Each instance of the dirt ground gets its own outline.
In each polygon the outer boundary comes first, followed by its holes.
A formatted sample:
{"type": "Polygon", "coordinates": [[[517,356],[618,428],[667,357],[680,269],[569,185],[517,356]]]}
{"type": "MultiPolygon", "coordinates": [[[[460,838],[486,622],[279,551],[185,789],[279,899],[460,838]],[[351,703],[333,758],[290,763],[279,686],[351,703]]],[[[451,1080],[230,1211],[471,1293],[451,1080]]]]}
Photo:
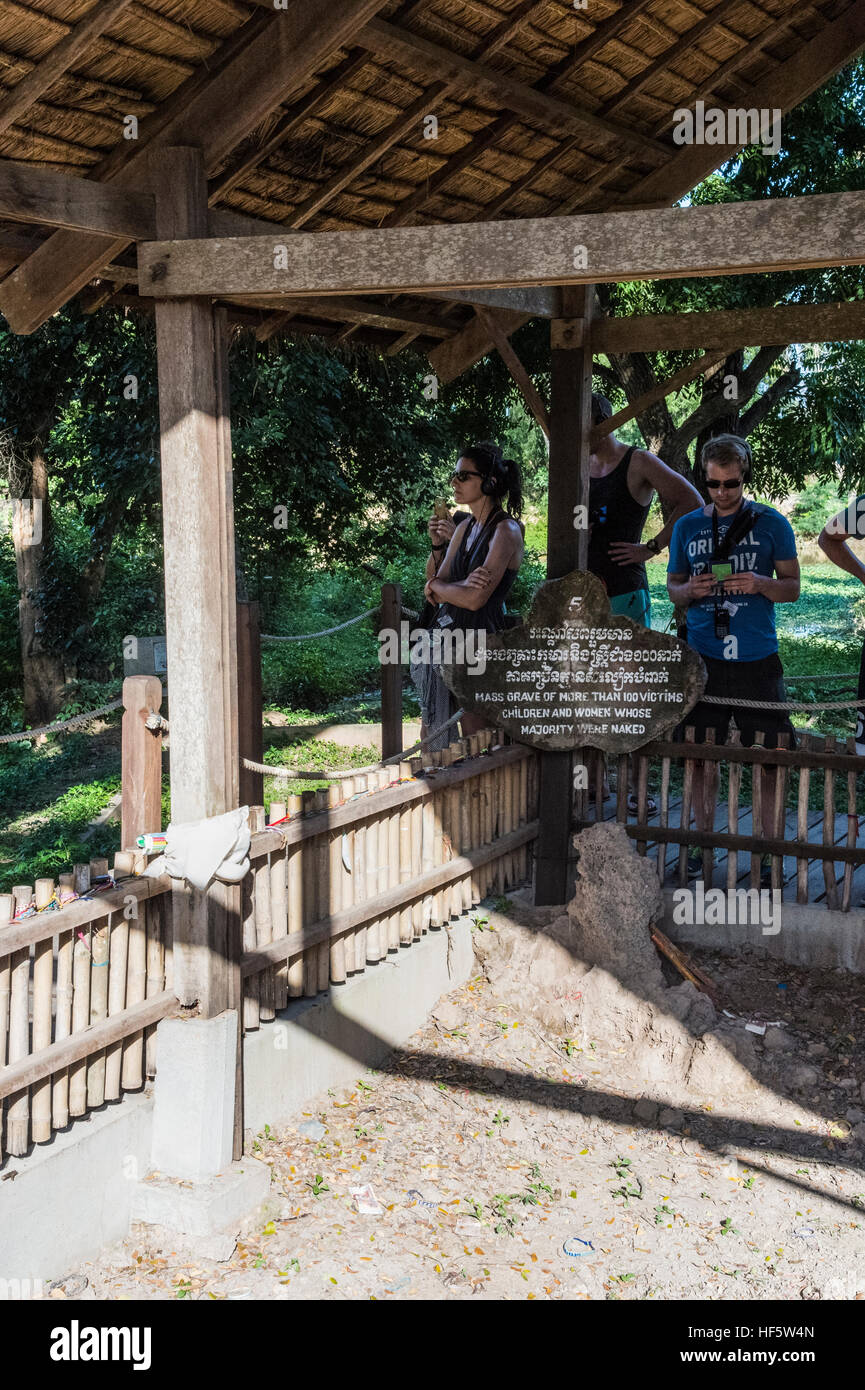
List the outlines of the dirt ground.
{"type": "MultiPolygon", "coordinates": [[[[862,1140],[865,1023],[861,980],[843,972],[802,972],[755,953],[726,957],[702,951],[693,955],[718,987],[720,1003],[744,1030],[749,1021],[784,1024],[754,1037],[753,1066],[766,1101],[749,1104],[747,1115],[694,1095],[690,1109],[670,1109],[645,1095],[624,1050],[585,1038],[585,1046],[556,1037],[496,998],[479,962],[475,978],[441,1002],[426,1026],[382,1070],[359,1074],[354,1088],[320,1095],[287,1127],[257,1136],[253,1155],[273,1169],[273,1200],[225,1261],[206,1260],[192,1247],[160,1248],[143,1232],[75,1270],[50,1296],[101,1299],[374,1299],[792,1300],[865,1298],[865,1147],[862,1140]],[[350,1189],[369,1183],[380,1214],[359,1214],[350,1189]]],[[[498,924],[495,912],[478,909],[478,941],[498,924]]]]}

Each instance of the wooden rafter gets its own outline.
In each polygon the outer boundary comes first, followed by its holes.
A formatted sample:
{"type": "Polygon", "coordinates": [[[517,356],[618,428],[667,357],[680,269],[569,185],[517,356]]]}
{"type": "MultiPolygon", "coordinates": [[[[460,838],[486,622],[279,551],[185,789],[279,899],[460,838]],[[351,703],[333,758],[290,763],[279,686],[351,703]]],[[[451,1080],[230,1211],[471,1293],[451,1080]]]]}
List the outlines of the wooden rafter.
{"type": "Polygon", "coordinates": [[[652,405],[677,391],[703,373],[708,371],[724,359],[728,351],[715,349],[702,355],[633,401],[626,407],[592,429],[591,436],[593,449],[601,439],[638,416],[652,405]]]}
{"type": "Polygon", "coordinates": [[[334,71],[318,81],[311,91],[307,93],[286,112],[263,144],[248,152],[230,169],[211,181],[209,187],[209,202],[211,206],[237,186],[265,160],[320,111],[340,88],[351,80],[370,61],[367,50],[354,50],[334,71]]]}
{"type": "MultiPolygon", "coordinates": [[[[154,147],[191,146],[201,148],[206,171],[214,169],[272,110],[303,85],[328,56],[349,41],[355,29],[382,8],[386,0],[341,0],[337,7],[328,0],[305,0],[305,4],[274,13],[261,22],[251,21],[249,41],[235,47],[233,56],[196,87],[192,98],[178,107],[175,103],[167,120],[157,111],[158,131],[145,147],[148,159],[152,159],[154,147]]],[[[126,242],[64,231],[57,233],[0,285],[0,307],[15,332],[30,332],[61,306],[124,246],[126,242]]],[[[120,184],[139,180],[145,149],[129,154],[114,175],[120,184]]]]}
{"type": "Polygon", "coordinates": [[[17,83],[11,92],[0,104],[0,135],[7,130],[61,77],[72,67],[94,38],[103,33],[129,5],[130,0],[99,0],[75,27],[71,29],[29,73],[17,83]]]}
{"type": "Polygon", "coordinates": [[[550,436],[550,421],[548,409],[530,376],[511,344],[504,328],[499,325],[498,318],[494,311],[479,304],[476,308],[477,316],[491,337],[511,376],[518,388],[528,409],[548,440],[550,436]]]}
{"type": "MultiPolygon", "coordinates": [[[[452,94],[458,85],[455,80],[435,82],[371,142],[367,143],[358,157],[336,173],[311,195],[288,220],[288,225],[298,229],[352,182],[417,125],[422,117],[433,112],[442,99],[452,94]]],[[[546,6],[548,0],[524,0],[517,10],[507,17],[482,44],[475,61],[491,57],[512,38],[533,13],[546,6]]]]}
{"type": "Polygon", "coordinates": [[[644,159],[650,155],[666,160],[671,152],[667,146],[626,125],[607,121],[562,99],[551,96],[497,70],[457,54],[416,34],[409,33],[383,20],[374,20],[357,33],[355,41],[381,56],[424,72],[434,79],[441,78],[467,84],[469,89],[489,96],[503,107],[545,127],[571,132],[639,150],[644,159]]]}
{"type": "MultiPolygon", "coordinates": [[[[454,176],[472,164],[484,152],[495,145],[510,131],[520,124],[520,117],[507,114],[479,133],[461,150],[452,155],[424,186],[402,202],[384,222],[385,226],[402,226],[419,210],[454,176]]],[[[645,9],[653,0],[638,0],[632,4],[623,4],[618,11],[598,25],[594,33],[586,39],[546,77],[535,86],[539,92],[549,92],[572,75],[598,52],[645,9]]],[[[564,141],[540,163],[546,168],[578,144],[578,137],[572,136],[564,141]]],[[[603,164],[586,155],[591,165],[603,169],[603,164]]],[[[531,177],[537,177],[542,171],[539,163],[531,177]]],[[[502,206],[511,197],[509,193],[503,196],[502,206]]],[[[498,201],[492,214],[499,210],[498,201]]]]}
{"type": "MultiPolygon", "coordinates": [[[[803,44],[794,56],[776,68],[764,95],[754,94],[754,105],[776,107],[785,112],[793,108],[865,47],[865,0],[855,0],[846,12],[810,41],[803,44]]],[[[640,202],[633,205],[668,205],[684,195],[718,166],[718,146],[695,146],[672,159],[663,172],[667,178],[664,192],[659,191],[660,179],[652,175],[650,188],[644,180],[640,202]]],[[[443,381],[449,381],[476,363],[494,345],[479,332],[474,320],[456,337],[431,353],[431,363],[443,381]]],[[[797,15],[791,13],[778,20],[754,39],[749,48],[733,56],[714,73],[701,95],[708,96],[731,71],[790,27],[797,15]]],[[[560,215],[570,214],[584,204],[628,164],[626,155],[567,199],[558,210],[560,215]]],[[[670,124],[668,116],[653,132],[660,135],[670,124]]],[[[630,207],[631,202],[611,205],[619,208],[630,207]]]]}
{"type": "Polygon", "coordinates": [[[529,286],[756,273],[771,270],[816,268],[865,262],[865,191],[762,201],[655,210],[635,218],[631,213],[600,213],[574,217],[343,232],[299,233],[280,241],[266,237],[139,244],[140,288],[158,298],[186,295],[329,295],[364,292],[392,293],[451,288],[529,286]]]}
{"type": "MultiPolygon", "coordinates": [[[[717,28],[728,15],[738,9],[746,7],[748,0],[723,0],[699,23],[687,31],[680,39],[648,65],[644,71],[636,76],[602,108],[604,115],[608,117],[618,111],[640,93],[679,58],[691,51],[703,36],[717,28]]],[[[739,40],[746,45],[747,40],[739,40]]]]}

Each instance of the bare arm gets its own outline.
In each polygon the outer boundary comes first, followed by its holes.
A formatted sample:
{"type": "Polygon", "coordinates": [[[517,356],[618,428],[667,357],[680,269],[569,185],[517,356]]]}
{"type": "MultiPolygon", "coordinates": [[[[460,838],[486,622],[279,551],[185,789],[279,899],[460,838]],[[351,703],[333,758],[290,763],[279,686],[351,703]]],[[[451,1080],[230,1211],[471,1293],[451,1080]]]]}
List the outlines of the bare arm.
{"type": "MultiPolygon", "coordinates": [[[[632,459],[633,481],[645,488],[657,492],[665,508],[673,508],[667,521],[655,537],[660,550],[668,546],[676,522],[683,516],[703,506],[703,500],[695,488],[681,475],[663,463],[661,459],[647,451],[637,451],[632,459]]],[[[614,542],[608,547],[611,559],[621,564],[643,563],[652,557],[653,553],[644,543],[637,545],[625,542],[614,542]]]]}
{"type": "Polygon", "coordinates": [[[495,590],[522,545],[522,535],[516,522],[506,521],[498,526],[488,552],[484,566],[478,568],[463,582],[449,583],[443,569],[427,586],[430,596],[436,601],[449,603],[474,612],[480,609],[495,590]]]}
{"type": "Polygon", "coordinates": [[[847,530],[847,513],[849,509],[845,509],[827,523],[821,532],[818,541],[818,545],[832,562],[843,571],[852,575],[865,584],[865,566],[858,558],[847,543],[852,534],[847,530]]]}

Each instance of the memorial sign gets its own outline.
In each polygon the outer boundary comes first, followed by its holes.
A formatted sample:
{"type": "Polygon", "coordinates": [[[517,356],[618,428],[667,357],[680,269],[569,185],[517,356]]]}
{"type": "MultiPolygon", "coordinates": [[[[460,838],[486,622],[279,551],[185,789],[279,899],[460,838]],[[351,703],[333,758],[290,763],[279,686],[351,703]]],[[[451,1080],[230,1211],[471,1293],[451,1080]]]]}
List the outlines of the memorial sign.
{"type": "Polygon", "coordinates": [[[592,574],[575,570],[564,578],[542,584],[523,623],[507,632],[487,636],[485,660],[472,666],[447,660],[442,667],[443,678],[463,708],[486,716],[516,740],[547,751],[563,751],[588,746],[619,754],[631,751],[669,732],[697,702],[705,689],[706,671],[700,656],[676,637],[644,628],[635,621],[612,614],[603,584],[592,574]]]}

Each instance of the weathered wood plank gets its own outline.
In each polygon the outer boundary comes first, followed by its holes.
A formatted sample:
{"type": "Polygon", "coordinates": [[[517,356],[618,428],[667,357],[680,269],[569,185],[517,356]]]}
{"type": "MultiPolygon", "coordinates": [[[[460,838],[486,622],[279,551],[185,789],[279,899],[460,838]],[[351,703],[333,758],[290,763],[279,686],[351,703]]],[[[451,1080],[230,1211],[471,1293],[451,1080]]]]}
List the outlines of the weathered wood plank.
{"type": "Polygon", "coordinates": [[[117,187],[59,172],[41,169],[22,161],[0,160],[0,215],[11,220],[121,236],[136,240],[152,239],[155,234],[156,221],[154,199],[149,193],[117,187]]]}
{"type": "Polygon", "coordinates": [[[839,194],[650,211],[641,215],[600,213],[569,217],[294,235],[281,240],[278,236],[146,243],[139,245],[139,291],[161,299],[183,295],[235,295],[269,293],[329,295],[359,291],[404,292],[419,289],[545,285],[674,278],[846,265],[865,261],[865,191],[839,194]]]}
{"type": "Polygon", "coordinates": [[[741,346],[785,345],[793,343],[854,340],[865,337],[865,301],[841,302],[779,305],[775,307],[598,319],[593,328],[593,347],[596,352],[665,351],[720,347],[728,351],[741,346]]]}

